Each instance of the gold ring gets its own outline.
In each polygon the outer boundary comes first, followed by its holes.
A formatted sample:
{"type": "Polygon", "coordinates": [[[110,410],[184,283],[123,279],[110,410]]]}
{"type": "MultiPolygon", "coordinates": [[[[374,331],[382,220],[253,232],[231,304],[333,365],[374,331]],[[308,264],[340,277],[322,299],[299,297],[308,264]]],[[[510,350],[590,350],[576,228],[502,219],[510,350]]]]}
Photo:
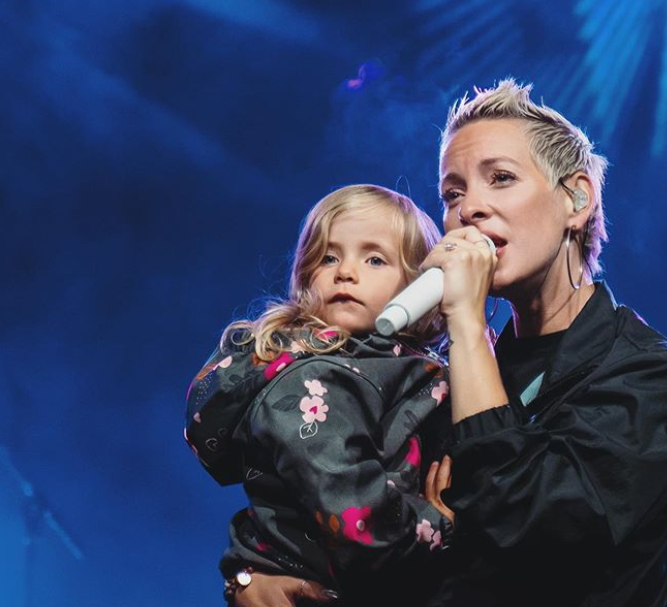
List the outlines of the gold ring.
{"type": "Polygon", "coordinates": [[[300,598],[304,598],[304,591],[306,583],[306,580],[302,580],[300,587],[299,594],[300,598]]]}

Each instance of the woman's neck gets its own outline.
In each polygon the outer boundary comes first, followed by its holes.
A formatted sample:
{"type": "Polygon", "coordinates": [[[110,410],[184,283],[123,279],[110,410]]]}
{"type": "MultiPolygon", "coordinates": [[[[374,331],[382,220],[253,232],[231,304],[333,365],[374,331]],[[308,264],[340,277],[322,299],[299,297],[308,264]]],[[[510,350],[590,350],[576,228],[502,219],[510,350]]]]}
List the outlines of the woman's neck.
{"type": "Polygon", "coordinates": [[[516,337],[530,337],[544,335],[568,329],[595,291],[595,287],[590,280],[584,282],[579,289],[575,290],[569,284],[567,288],[556,288],[551,294],[541,291],[536,295],[523,299],[515,299],[511,302],[515,333],[516,337]]]}

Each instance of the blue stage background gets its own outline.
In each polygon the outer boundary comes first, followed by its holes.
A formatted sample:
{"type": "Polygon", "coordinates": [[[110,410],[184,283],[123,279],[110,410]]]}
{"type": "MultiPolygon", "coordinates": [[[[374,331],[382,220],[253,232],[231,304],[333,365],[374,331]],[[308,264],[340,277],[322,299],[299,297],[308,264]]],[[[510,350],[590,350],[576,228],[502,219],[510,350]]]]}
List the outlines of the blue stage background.
{"type": "Polygon", "coordinates": [[[586,129],[612,163],[605,195],[611,240],[604,254],[606,276],[621,301],[638,309],[650,324],[667,333],[664,311],[667,214],[667,7],[664,0],[556,0],[547,4],[523,0],[416,0],[400,3],[329,0],[117,0],[103,4],[70,0],[5,0],[0,6],[0,251],[2,319],[0,334],[0,605],[15,607],[212,607],[223,603],[216,563],[225,545],[227,518],[244,503],[239,488],[219,488],[199,466],[182,439],[184,397],[188,384],[215,345],[222,328],[251,302],[282,290],[300,219],[310,206],[334,187],[355,182],[374,182],[409,193],[437,219],[441,213],[437,193],[437,143],[449,103],[474,85],[486,86],[507,75],[535,83],[535,93],[586,129]]]}

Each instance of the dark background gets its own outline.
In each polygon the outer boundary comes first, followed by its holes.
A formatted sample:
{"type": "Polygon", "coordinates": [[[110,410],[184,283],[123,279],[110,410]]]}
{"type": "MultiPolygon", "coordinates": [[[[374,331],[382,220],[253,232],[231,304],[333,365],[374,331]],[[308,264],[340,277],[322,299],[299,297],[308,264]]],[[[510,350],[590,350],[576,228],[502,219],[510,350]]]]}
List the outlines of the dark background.
{"type": "Polygon", "coordinates": [[[664,333],[667,166],[667,9],[664,1],[417,0],[402,2],[323,0],[115,0],[111,2],[4,0],[0,5],[0,575],[1,606],[210,607],[223,603],[216,562],[226,542],[227,519],[243,502],[239,488],[219,488],[198,465],[181,438],[185,391],[229,320],[244,313],[249,302],[281,291],[301,218],[310,206],[335,187],[355,182],[374,182],[409,193],[438,220],[437,173],[438,137],[450,102],[474,85],[487,86],[507,75],[535,83],[535,95],[583,126],[612,163],[605,195],[611,238],[602,260],[618,299],[636,308],[664,333]]]}

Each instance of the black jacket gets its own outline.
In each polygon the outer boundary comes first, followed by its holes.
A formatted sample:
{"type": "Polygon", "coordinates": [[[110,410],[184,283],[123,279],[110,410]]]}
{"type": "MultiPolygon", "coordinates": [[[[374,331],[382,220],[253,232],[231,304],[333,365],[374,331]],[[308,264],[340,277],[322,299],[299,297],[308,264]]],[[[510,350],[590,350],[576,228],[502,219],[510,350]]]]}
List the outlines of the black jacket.
{"type": "MultiPolygon", "coordinates": [[[[595,293],[564,336],[546,371],[538,396],[526,406],[513,394],[509,406],[492,409],[466,419],[455,426],[453,488],[445,492],[445,501],[458,513],[453,553],[458,575],[447,581],[436,603],[456,607],[518,607],[529,606],[643,607],[667,605],[667,354],[665,338],[649,327],[630,309],[617,305],[605,284],[599,283],[595,293]]],[[[502,334],[499,342],[514,339],[511,325],[502,334]]]]}

